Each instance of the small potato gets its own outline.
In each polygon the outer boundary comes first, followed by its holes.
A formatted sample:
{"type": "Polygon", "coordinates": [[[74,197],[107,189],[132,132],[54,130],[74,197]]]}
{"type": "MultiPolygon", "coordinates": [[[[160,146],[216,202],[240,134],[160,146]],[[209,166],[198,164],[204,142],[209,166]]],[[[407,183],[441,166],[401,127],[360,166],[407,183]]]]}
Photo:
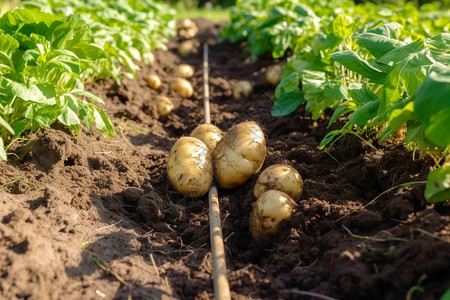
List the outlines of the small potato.
{"type": "Polygon", "coordinates": [[[156,75],[150,75],[147,79],[148,86],[153,89],[158,91],[161,86],[161,82],[160,78],[156,75]]]}
{"type": "Polygon", "coordinates": [[[275,86],[279,84],[280,83],[283,71],[283,66],[281,65],[273,65],[269,67],[268,68],[265,75],[266,81],[273,86],[275,86]]]}
{"type": "Polygon", "coordinates": [[[157,106],[157,110],[160,117],[164,117],[170,113],[174,108],[174,106],[171,100],[168,98],[164,96],[158,96],[157,98],[156,96],[155,102],[157,106]]]}
{"type": "Polygon", "coordinates": [[[283,220],[289,219],[292,215],[297,205],[296,205],[295,201],[286,194],[280,191],[274,190],[268,190],[259,197],[257,201],[252,204],[253,208],[250,218],[250,231],[253,238],[257,240],[264,236],[271,235],[276,235],[279,231],[279,223],[283,220]]]}
{"type": "Polygon", "coordinates": [[[174,145],[170,152],[167,165],[167,170],[169,179],[173,187],[179,192],[184,195],[192,197],[198,197],[202,196],[208,192],[212,184],[213,178],[213,168],[211,156],[206,145],[201,141],[192,137],[181,137],[174,145]]]}
{"type": "Polygon", "coordinates": [[[149,65],[153,65],[155,61],[155,57],[154,57],[153,53],[149,52],[149,54],[148,52],[145,58],[145,60],[149,65]]]}
{"type": "Polygon", "coordinates": [[[288,165],[282,164],[277,164],[269,167],[264,170],[259,176],[255,185],[254,190],[254,195],[257,200],[262,194],[268,190],[278,190],[284,192],[297,202],[299,200],[303,191],[303,181],[301,175],[292,167],[288,165]]]}
{"type": "Polygon", "coordinates": [[[202,124],[198,126],[191,132],[190,136],[199,139],[205,143],[212,153],[215,148],[217,144],[222,138],[224,134],[219,128],[212,124],[202,124]]]}
{"type": "Polygon", "coordinates": [[[193,94],[193,88],[189,81],[185,79],[181,78],[176,78],[176,79],[170,82],[170,89],[176,92],[183,98],[190,98],[193,94]]]}
{"type": "Polygon", "coordinates": [[[178,47],[178,52],[181,56],[186,57],[190,55],[192,53],[196,53],[197,50],[195,45],[194,41],[190,40],[186,40],[186,41],[181,42],[178,47]]]}
{"type": "Polygon", "coordinates": [[[191,66],[187,64],[180,64],[176,69],[176,74],[182,77],[187,78],[192,77],[194,74],[194,68],[191,66]]]}
{"type": "Polygon", "coordinates": [[[246,99],[250,98],[251,95],[253,91],[253,87],[251,83],[249,81],[243,80],[241,81],[237,81],[234,87],[233,91],[233,95],[235,99],[241,99],[246,98],[246,99]]]}
{"type": "Polygon", "coordinates": [[[264,161],[266,153],[266,147],[264,133],[258,124],[253,121],[247,121],[233,126],[217,144],[213,154],[213,159],[216,178],[218,185],[222,188],[234,188],[248,181],[254,173],[258,172],[264,161]]]}

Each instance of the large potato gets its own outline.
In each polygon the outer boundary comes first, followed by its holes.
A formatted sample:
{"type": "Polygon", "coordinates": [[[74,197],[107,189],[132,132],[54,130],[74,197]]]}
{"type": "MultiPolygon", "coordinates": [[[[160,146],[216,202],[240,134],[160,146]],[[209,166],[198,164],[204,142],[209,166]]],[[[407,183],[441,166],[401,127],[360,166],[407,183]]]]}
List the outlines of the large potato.
{"type": "Polygon", "coordinates": [[[211,186],[213,179],[213,166],[210,152],[205,144],[201,141],[192,137],[181,137],[174,145],[170,152],[167,165],[168,177],[173,187],[179,192],[184,195],[192,197],[199,197],[207,193],[211,186]]]}
{"type": "Polygon", "coordinates": [[[283,192],[289,195],[293,199],[297,201],[299,200],[303,191],[303,181],[301,175],[292,167],[288,165],[282,164],[277,164],[269,167],[264,170],[259,176],[255,185],[254,190],[254,195],[257,200],[265,191],[270,190],[278,190],[283,192]]]}
{"type": "Polygon", "coordinates": [[[246,182],[255,173],[260,169],[264,161],[266,153],[266,147],[264,133],[258,124],[253,121],[249,121],[238,124],[232,127],[226,134],[217,144],[213,154],[214,169],[218,185],[222,188],[234,188],[246,182]]]}
{"type": "Polygon", "coordinates": [[[286,194],[280,191],[274,190],[269,190],[262,194],[257,201],[252,204],[253,208],[250,218],[250,230],[251,234],[254,239],[259,239],[264,236],[277,234],[279,230],[279,223],[283,220],[291,218],[292,215],[296,206],[295,201],[286,194]]]}
{"type": "Polygon", "coordinates": [[[224,134],[218,127],[212,124],[202,124],[198,126],[191,132],[190,136],[199,139],[205,143],[211,152],[211,154],[214,150],[217,144],[222,138],[224,134]]]}

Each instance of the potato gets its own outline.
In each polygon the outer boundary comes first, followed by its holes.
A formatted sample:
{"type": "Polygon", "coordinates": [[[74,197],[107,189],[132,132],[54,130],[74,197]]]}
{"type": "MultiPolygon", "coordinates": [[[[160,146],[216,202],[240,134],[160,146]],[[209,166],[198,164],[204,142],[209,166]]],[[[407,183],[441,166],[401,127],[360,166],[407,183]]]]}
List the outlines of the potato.
{"type": "Polygon", "coordinates": [[[198,125],[191,133],[190,136],[199,139],[205,143],[212,153],[214,150],[217,144],[222,138],[224,134],[219,128],[212,124],[200,124],[202,125],[198,125]]]}
{"type": "Polygon", "coordinates": [[[283,71],[283,66],[281,65],[273,65],[269,67],[268,68],[265,75],[266,81],[270,84],[274,86],[278,85],[280,83],[283,71]]]}
{"type": "Polygon", "coordinates": [[[257,240],[264,236],[271,235],[276,235],[279,231],[279,223],[283,220],[291,218],[292,215],[297,205],[296,205],[295,201],[286,194],[280,191],[274,190],[268,190],[259,197],[257,201],[252,204],[253,208],[250,218],[250,231],[253,238],[257,240]]]}
{"type": "Polygon", "coordinates": [[[182,19],[177,22],[177,26],[178,34],[181,38],[186,39],[190,39],[196,36],[198,32],[198,28],[197,26],[192,20],[188,19],[182,19]]]}
{"type": "Polygon", "coordinates": [[[181,56],[186,57],[190,55],[192,53],[196,53],[196,47],[194,41],[190,40],[188,40],[180,43],[178,47],[178,52],[181,56]]]}
{"type": "Polygon", "coordinates": [[[158,90],[161,86],[161,82],[160,78],[156,75],[152,74],[153,75],[148,76],[147,81],[149,87],[155,90],[158,90]]]}
{"type": "Polygon", "coordinates": [[[174,108],[174,106],[171,100],[168,98],[164,96],[158,96],[157,98],[156,96],[155,102],[157,106],[157,109],[159,116],[164,117],[170,113],[174,108]]]}
{"type": "Polygon", "coordinates": [[[155,60],[155,58],[153,54],[154,53],[149,52],[149,54],[148,52],[146,58],[145,58],[147,63],[150,65],[154,64],[155,60]]]}
{"type": "Polygon", "coordinates": [[[213,178],[213,168],[211,154],[206,145],[201,141],[192,137],[181,137],[174,145],[170,152],[167,165],[167,170],[169,179],[173,187],[179,192],[184,195],[192,197],[198,197],[202,196],[208,192],[212,184],[213,178]]]}
{"type": "Polygon", "coordinates": [[[254,190],[254,195],[257,200],[262,194],[268,190],[278,190],[283,192],[290,196],[293,199],[297,201],[299,200],[303,191],[303,181],[301,175],[292,167],[288,165],[282,164],[277,164],[269,167],[264,170],[259,176],[255,185],[254,190]]]}
{"type": "Polygon", "coordinates": [[[234,87],[233,91],[233,95],[235,99],[241,99],[246,98],[246,99],[250,98],[251,95],[253,91],[253,87],[251,83],[249,81],[243,80],[241,81],[237,81],[234,87]]]}
{"type": "Polygon", "coordinates": [[[190,98],[193,94],[193,88],[189,81],[185,79],[181,78],[177,78],[170,82],[170,89],[176,92],[183,98],[190,98]]]}
{"type": "Polygon", "coordinates": [[[233,126],[217,144],[214,150],[213,155],[214,168],[217,182],[221,188],[234,188],[248,181],[254,173],[258,172],[264,161],[266,153],[266,147],[264,133],[258,124],[253,121],[247,121],[233,126]]]}
{"type": "Polygon", "coordinates": [[[194,71],[193,67],[187,64],[180,64],[176,69],[176,74],[182,77],[187,78],[191,77],[194,75],[194,71]]]}

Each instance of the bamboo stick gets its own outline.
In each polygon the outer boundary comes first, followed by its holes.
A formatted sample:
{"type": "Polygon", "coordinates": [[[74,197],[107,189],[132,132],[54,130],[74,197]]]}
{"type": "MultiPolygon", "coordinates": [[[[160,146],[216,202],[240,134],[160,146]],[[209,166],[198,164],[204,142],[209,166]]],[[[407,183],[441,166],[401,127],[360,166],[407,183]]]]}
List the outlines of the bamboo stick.
{"type": "MultiPolygon", "coordinates": [[[[231,299],[229,281],[228,282],[225,254],[220,214],[219,200],[217,188],[213,185],[210,189],[208,194],[209,206],[210,230],[210,234],[212,257],[213,272],[214,292],[214,296],[216,300],[227,300],[231,299]]],[[[206,42],[203,48],[204,52],[203,63],[203,76],[204,98],[204,123],[211,123],[210,114],[209,87],[208,80],[209,82],[208,69],[208,45],[206,42]]]]}

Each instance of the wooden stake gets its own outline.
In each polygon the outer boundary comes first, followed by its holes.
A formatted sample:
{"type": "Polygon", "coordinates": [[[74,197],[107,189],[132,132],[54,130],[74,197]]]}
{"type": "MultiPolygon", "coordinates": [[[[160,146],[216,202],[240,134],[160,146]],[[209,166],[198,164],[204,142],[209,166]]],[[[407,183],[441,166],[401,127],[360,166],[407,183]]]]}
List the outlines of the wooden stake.
{"type": "MultiPolygon", "coordinates": [[[[214,291],[215,300],[231,300],[230,292],[230,288],[228,279],[222,230],[220,214],[219,200],[217,188],[213,185],[210,189],[208,194],[209,204],[210,232],[213,271],[214,291]]],[[[204,123],[211,123],[210,114],[209,87],[208,80],[209,82],[208,69],[208,45],[206,42],[203,48],[204,52],[203,69],[204,104],[204,123]]]]}
{"type": "Polygon", "coordinates": [[[209,192],[209,204],[210,226],[210,233],[212,253],[213,271],[214,289],[215,300],[227,300],[231,299],[230,294],[230,289],[228,280],[224,246],[221,225],[220,212],[217,188],[213,185],[209,192]]]}
{"type": "Polygon", "coordinates": [[[203,60],[203,77],[204,99],[204,123],[208,124],[211,123],[210,116],[210,110],[209,89],[209,85],[208,60],[208,45],[209,44],[205,43],[203,49],[204,53],[203,60]]]}

